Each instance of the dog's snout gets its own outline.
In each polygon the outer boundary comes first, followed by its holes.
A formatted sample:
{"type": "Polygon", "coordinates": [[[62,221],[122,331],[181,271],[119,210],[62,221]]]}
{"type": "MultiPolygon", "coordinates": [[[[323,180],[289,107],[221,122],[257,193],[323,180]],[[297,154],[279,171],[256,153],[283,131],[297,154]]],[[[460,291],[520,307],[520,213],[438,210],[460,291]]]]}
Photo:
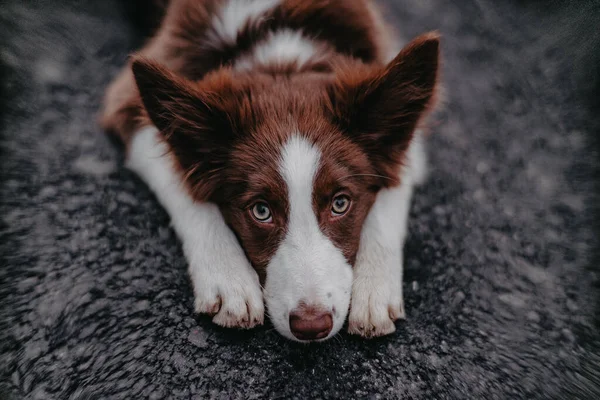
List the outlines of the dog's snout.
{"type": "Polygon", "coordinates": [[[313,340],[325,338],[331,331],[333,326],[333,319],[331,311],[325,311],[317,307],[306,306],[302,306],[290,312],[289,320],[290,328],[293,335],[300,340],[313,340]]]}

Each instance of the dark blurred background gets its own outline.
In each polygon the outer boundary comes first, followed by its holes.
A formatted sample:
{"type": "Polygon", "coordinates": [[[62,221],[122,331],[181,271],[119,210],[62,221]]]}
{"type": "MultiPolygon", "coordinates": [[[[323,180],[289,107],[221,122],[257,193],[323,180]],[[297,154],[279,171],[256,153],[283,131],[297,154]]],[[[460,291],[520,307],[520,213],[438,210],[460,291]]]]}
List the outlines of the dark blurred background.
{"type": "Polygon", "coordinates": [[[443,77],[448,93],[429,142],[431,178],[416,192],[405,253],[405,298],[408,318],[391,337],[367,342],[344,334],[322,346],[298,346],[279,337],[270,326],[243,333],[216,328],[208,319],[194,317],[185,261],[167,217],[141,182],[123,167],[123,151],[104,136],[95,121],[104,88],[153,28],[160,8],[148,8],[148,1],[44,1],[0,0],[0,398],[79,399],[112,398],[377,398],[600,399],[600,245],[600,184],[600,1],[381,0],[404,42],[426,30],[439,29],[443,36],[443,77]]]}

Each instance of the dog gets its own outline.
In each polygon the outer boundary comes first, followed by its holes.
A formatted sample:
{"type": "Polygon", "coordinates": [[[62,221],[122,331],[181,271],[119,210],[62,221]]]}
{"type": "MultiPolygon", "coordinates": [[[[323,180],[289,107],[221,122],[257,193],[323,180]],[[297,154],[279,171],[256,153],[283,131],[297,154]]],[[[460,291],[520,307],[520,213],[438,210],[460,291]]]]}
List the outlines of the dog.
{"type": "Polygon", "coordinates": [[[403,252],[410,202],[414,186],[424,181],[426,165],[421,127],[437,101],[440,39],[435,31],[418,37],[398,52],[391,28],[384,22],[381,11],[371,0],[172,0],[165,3],[164,15],[154,36],[130,60],[106,92],[100,118],[102,127],[122,140],[126,151],[126,165],[146,183],[169,215],[188,262],[196,312],[212,316],[213,322],[224,327],[249,328],[262,324],[266,313],[277,331],[285,337],[299,342],[324,341],[336,335],[348,320],[348,332],[368,338],[394,333],[396,320],[405,317],[402,288],[403,252]]]}

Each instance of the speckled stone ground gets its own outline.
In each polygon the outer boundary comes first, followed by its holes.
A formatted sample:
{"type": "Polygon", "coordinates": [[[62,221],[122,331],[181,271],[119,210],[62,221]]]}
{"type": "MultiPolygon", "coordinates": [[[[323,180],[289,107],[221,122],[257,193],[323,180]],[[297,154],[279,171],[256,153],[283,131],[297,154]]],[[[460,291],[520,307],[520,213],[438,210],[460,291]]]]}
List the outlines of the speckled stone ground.
{"type": "Polygon", "coordinates": [[[94,121],[102,91],[141,37],[116,1],[2,1],[0,9],[1,112],[0,168],[0,397],[41,399],[234,398],[477,398],[496,399],[600,398],[597,310],[599,278],[596,262],[598,231],[593,229],[598,149],[598,123],[588,97],[597,86],[598,59],[588,57],[598,43],[598,7],[582,1],[577,11],[532,8],[523,1],[466,0],[458,2],[423,0],[388,0],[389,16],[405,39],[429,29],[439,29],[443,35],[444,71],[448,99],[429,141],[431,177],[416,194],[406,251],[405,295],[408,318],[391,337],[367,342],[344,334],[320,346],[299,346],[282,339],[268,326],[248,332],[225,331],[192,314],[192,294],[182,253],[165,214],[143,184],[123,167],[122,151],[106,138],[94,121]]]}

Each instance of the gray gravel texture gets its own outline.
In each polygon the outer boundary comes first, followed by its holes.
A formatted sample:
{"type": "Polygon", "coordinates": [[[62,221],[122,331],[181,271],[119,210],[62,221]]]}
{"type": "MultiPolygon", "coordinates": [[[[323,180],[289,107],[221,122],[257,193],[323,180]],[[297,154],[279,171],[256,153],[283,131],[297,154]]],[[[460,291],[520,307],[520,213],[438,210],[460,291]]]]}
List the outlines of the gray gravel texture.
{"type": "Polygon", "coordinates": [[[0,398],[19,399],[309,398],[504,399],[600,398],[598,308],[598,233],[593,212],[599,199],[594,174],[598,172],[598,115],[599,59],[598,2],[580,1],[575,8],[555,2],[540,8],[536,2],[477,0],[454,1],[388,0],[389,16],[404,39],[434,28],[443,34],[444,77],[447,98],[429,141],[431,178],[415,195],[406,250],[405,296],[408,318],[391,337],[367,341],[343,334],[326,344],[302,346],[284,340],[269,326],[245,332],[221,329],[192,313],[192,292],[182,252],[164,211],[139,179],[123,168],[123,151],[102,134],[95,120],[102,91],[143,37],[121,1],[36,1],[4,0],[0,2],[1,121],[0,161],[0,398]]]}

